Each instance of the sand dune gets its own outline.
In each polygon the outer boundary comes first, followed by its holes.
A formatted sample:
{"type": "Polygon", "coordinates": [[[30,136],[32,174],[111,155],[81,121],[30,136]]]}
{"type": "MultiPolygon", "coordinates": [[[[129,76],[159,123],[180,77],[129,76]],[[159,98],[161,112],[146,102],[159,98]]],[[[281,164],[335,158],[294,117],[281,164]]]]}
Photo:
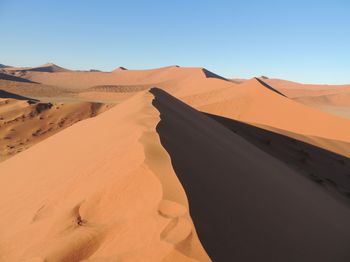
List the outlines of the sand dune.
{"type": "Polygon", "coordinates": [[[5,72],[16,74],[17,73],[21,73],[26,74],[24,73],[32,71],[43,72],[62,72],[71,71],[67,69],[66,69],[52,63],[48,63],[35,67],[7,67],[2,69],[6,71],[5,72]]]}
{"type": "Polygon", "coordinates": [[[155,128],[159,120],[157,111],[151,105],[153,96],[145,91],[95,118],[80,122],[2,163],[0,167],[0,183],[11,185],[0,192],[1,235],[0,240],[1,259],[5,258],[9,261],[17,261],[21,259],[35,259],[53,261],[76,261],[86,259],[93,261],[107,260],[114,261],[159,261],[163,259],[170,261],[207,261],[208,259],[198,240],[188,212],[187,198],[172,169],[169,157],[161,146],[155,128]],[[22,173],[25,165],[25,175],[22,173]]]}
{"type": "Polygon", "coordinates": [[[209,74],[208,71],[202,68],[183,68],[175,66],[146,70],[118,70],[111,73],[109,72],[85,72],[77,71],[53,73],[33,72],[29,72],[26,76],[27,79],[44,84],[72,89],[83,89],[101,85],[155,85],[167,81],[167,82],[171,81],[182,80],[189,78],[197,77],[198,78],[215,77],[215,74],[209,74]]]}
{"type": "Polygon", "coordinates": [[[20,82],[24,82],[33,83],[33,82],[27,79],[26,79],[19,77],[14,76],[10,74],[2,73],[0,71],[0,80],[6,80],[20,82]]]}
{"type": "Polygon", "coordinates": [[[334,93],[326,95],[315,96],[299,97],[295,98],[294,100],[303,104],[325,112],[340,116],[346,118],[350,119],[350,91],[343,91],[345,92],[334,93]]]}
{"type": "Polygon", "coordinates": [[[348,174],[350,162],[350,120],[324,112],[318,106],[347,106],[349,86],[310,86],[281,80],[262,78],[234,81],[226,79],[204,68],[190,68],[175,66],[146,70],[131,70],[120,67],[111,72],[67,70],[52,64],[34,68],[2,68],[1,74],[11,77],[0,81],[0,162],[0,184],[5,185],[0,192],[0,261],[260,261],[290,261],[321,262],[348,261],[350,257],[347,246],[350,239],[350,213],[349,204],[350,182],[348,174]]]}
{"type": "MultiPolygon", "coordinates": [[[[212,92],[208,94],[201,94],[182,98],[182,100],[200,110],[206,112],[249,123],[269,129],[275,129],[285,134],[293,133],[304,136],[320,137],[321,140],[314,141],[317,146],[323,147],[322,139],[329,139],[343,142],[346,147],[350,140],[350,125],[348,120],[319,111],[291,100],[276,93],[263,86],[257,80],[254,79],[238,85],[231,85],[231,87],[223,89],[217,92],[212,92]]],[[[341,153],[336,148],[331,146],[326,149],[341,153]]]]}
{"type": "Polygon", "coordinates": [[[265,153],[222,125],[167,94],[158,88],[151,91],[155,96],[154,104],[161,114],[161,122],[156,126],[163,145],[171,156],[174,169],[182,184],[189,199],[191,214],[199,236],[210,257],[215,261],[343,261],[350,260],[350,254],[347,250],[347,243],[350,239],[350,227],[348,223],[350,211],[347,205],[333,197],[316,183],[301,175],[277,159],[265,153]]]}
{"type": "Polygon", "coordinates": [[[346,107],[346,106],[350,107],[350,89],[349,92],[345,93],[340,93],[324,95],[308,97],[301,97],[294,99],[297,101],[306,104],[323,105],[338,106],[342,106],[346,107]]]}
{"type": "Polygon", "coordinates": [[[279,90],[284,94],[298,102],[324,112],[347,118],[350,118],[350,85],[317,85],[303,84],[277,79],[269,79],[265,81],[279,90]]]}
{"type": "Polygon", "coordinates": [[[117,69],[112,70],[112,72],[115,72],[127,70],[127,68],[121,66],[119,67],[115,68],[117,69]]]}
{"type": "Polygon", "coordinates": [[[282,93],[291,98],[311,96],[315,96],[331,94],[345,92],[350,92],[350,85],[331,85],[303,84],[285,80],[277,79],[265,79],[264,81],[270,85],[277,89],[282,93]]]}
{"type": "Polygon", "coordinates": [[[6,92],[0,90],[0,162],[27,149],[33,145],[66,128],[81,120],[95,116],[99,113],[105,111],[110,106],[102,104],[86,102],[66,103],[43,103],[33,99],[6,92]]]}
{"type": "Polygon", "coordinates": [[[300,173],[319,183],[335,193],[343,195],[341,197],[346,199],[349,195],[350,191],[350,179],[348,175],[348,167],[350,164],[350,159],[346,157],[323,149],[290,137],[273,132],[234,120],[215,115],[205,114],[210,117],[253,144],[260,149],[285,163],[300,173]]]}
{"type": "Polygon", "coordinates": [[[45,85],[38,83],[22,82],[6,80],[0,80],[0,89],[9,92],[14,93],[20,95],[27,96],[35,98],[48,97],[70,96],[75,95],[71,91],[61,88],[53,86],[45,85]]]}
{"type": "MultiPolygon", "coordinates": [[[[80,92],[101,91],[95,89],[105,89],[108,87],[117,87],[112,90],[106,90],[110,92],[122,92],[116,89],[127,88],[134,91],[142,90],[155,86],[159,86],[173,93],[177,93],[181,96],[188,94],[201,93],[211,90],[219,89],[215,86],[217,85],[221,88],[227,86],[231,83],[224,78],[203,68],[193,68],[174,66],[170,66],[161,68],[145,70],[127,70],[124,68],[118,68],[112,72],[97,72],[77,71],[55,72],[28,72],[21,77],[42,85],[72,92],[80,92]]],[[[17,69],[13,68],[15,73],[17,69]]]]}
{"type": "Polygon", "coordinates": [[[12,93],[0,89],[0,98],[3,99],[9,98],[19,100],[26,100],[29,104],[32,103],[38,102],[38,100],[31,98],[27,97],[12,93]]]}

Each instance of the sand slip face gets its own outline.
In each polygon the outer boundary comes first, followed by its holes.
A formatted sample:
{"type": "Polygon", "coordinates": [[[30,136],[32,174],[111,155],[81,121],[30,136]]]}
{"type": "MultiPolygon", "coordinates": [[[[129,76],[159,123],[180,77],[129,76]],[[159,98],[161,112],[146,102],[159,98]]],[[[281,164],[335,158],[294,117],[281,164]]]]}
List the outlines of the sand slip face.
{"type": "Polygon", "coordinates": [[[275,88],[290,98],[307,97],[319,96],[339,93],[350,92],[350,85],[332,85],[310,84],[303,84],[285,80],[279,79],[263,79],[263,81],[275,88]]]}
{"type": "Polygon", "coordinates": [[[350,141],[350,124],[349,120],[320,111],[301,104],[287,98],[265,87],[254,78],[241,84],[234,84],[216,91],[182,97],[182,100],[201,111],[245,122],[284,134],[297,138],[305,137],[305,141],[313,143],[318,146],[327,148],[338,153],[350,155],[350,149],[348,144],[350,141]],[[329,143],[330,140],[335,142],[329,143]]]}
{"type": "Polygon", "coordinates": [[[52,63],[48,63],[35,67],[7,67],[0,69],[3,71],[10,74],[19,75],[23,75],[27,72],[66,72],[71,70],[66,69],[52,63]]]}
{"type": "Polygon", "coordinates": [[[61,72],[35,72],[31,71],[26,73],[23,77],[32,81],[38,82],[43,84],[61,87],[71,89],[83,89],[95,86],[104,85],[154,85],[166,81],[182,80],[186,78],[195,76],[200,77],[205,77],[207,71],[201,68],[182,68],[174,66],[145,70],[120,70],[113,72],[83,72],[79,71],[61,72]]]}
{"type": "MultiPolygon", "coordinates": [[[[348,222],[350,218],[349,206],[328,192],[318,183],[301,174],[304,169],[299,162],[295,162],[302,152],[307,163],[311,156],[312,169],[316,171],[318,164],[339,171],[346,171],[344,165],[349,165],[349,159],[337,166],[336,159],[327,159],[326,152],[314,151],[306,147],[304,152],[297,151],[298,145],[293,145],[275,135],[270,134],[272,145],[259,146],[260,139],[266,139],[265,131],[258,131],[252,126],[233,131],[231,126],[221,123],[185,104],[160,89],[151,89],[155,97],[154,105],[161,114],[161,120],[157,128],[162,144],[171,157],[174,169],[186,192],[190,204],[191,214],[199,236],[210,257],[215,261],[247,261],[251,262],[274,261],[328,262],[349,260],[348,243],[350,239],[350,226],[348,222]],[[276,147],[275,142],[282,144],[280,148],[276,147]],[[330,163],[323,163],[325,159],[330,163]]],[[[350,187],[348,174],[339,172],[339,183],[350,187]]],[[[337,172],[325,174],[333,176],[337,172]]]]}
{"type": "Polygon", "coordinates": [[[347,92],[337,93],[326,95],[304,97],[300,97],[293,99],[296,101],[319,110],[345,118],[350,119],[350,93],[348,90],[347,92]]]}
{"type": "MultiPolygon", "coordinates": [[[[176,66],[147,70],[118,70],[105,72],[50,71],[43,65],[44,70],[14,70],[12,81],[0,79],[0,89],[17,94],[17,98],[0,100],[0,115],[4,115],[6,123],[1,122],[0,135],[12,137],[11,143],[28,136],[41,137],[41,142],[0,164],[0,261],[210,261],[197,236],[196,229],[206,250],[214,261],[294,261],[348,261],[349,226],[350,214],[348,208],[339,198],[350,193],[348,170],[350,151],[350,130],[349,121],[303,105],[254,79],[235,83],[226,80],[202,68],[180,68],[176,66]],[[29,105],[21,96],[63,99],[62,94],[71,99],[117,103],[112,109],[94,118],[82,121],[42,141],[41,131],[48,130],[50,122],[58,124],[65,116],[80,120],[95,111],[91,102],[80,102],[69,104],[59,102],[36,115],[36,104],[29,105]],[[299,140],[343,154],[343,157],[304,143],[299,140]],[[23,122],[15,121],[22,114],[27,115],[23,122]],[[146,90],[155,85],[161,89],[146,90]],[[39,83],[24,83],[28,79],[39,83]]],[[[343,102],[337,94],[336,99],[326,101],[343,102]]]]}
{"type": "Polygon", "coordinates": [[[350,119],[350,85],[319,85],[303,84],[277,79],[268,79],[264,81],[280,91],[284,94],[290,98],[307,106],[312,107],[318,110],[322,111],[345,118],[350,119]]]}
{"type": "Polygon", "coordinates": [[[38,259],[36,261],[78,261],[82,260],[101,261],[180,261],[209,260],[200,244],[188,213],[187,198],[172,169],[169,157],[161,146],[155,127],[159,120],[159,113],[151,104],[153,96],[147,92],[142,92],[99,116],[78,123],[53,136],[22,153],[0,164],[0,185],[7,185],[0,192],[0,260],[17,261],[24,259],[38,259]]]}
{"type": "MultiPolygon", "coordinates": [[[[186,93],[190,94],[196,90],[200,92],[205,92],[207,88],[211,89],[215,88],[216,84],[210,83],[212,81],[202,81],[205,80],[213,80],[218,79],[223,80],[223,78],[205,69],[205,68],[169,66],[161,68],[144,70],[119,70],[111,72],[87,72],[79,71],[57,72],[40,72],[28,71],[22,76],[24,80],[37,82],[47,86],[59,88],[72,91],[99,91],[95,89],[101,87],[109,87],[115,91],[123,89],[138,89],[143,88],[143,90],[156,86],[161,87],[172,93],[175,92],[183,94],[186,93]]],[[[232,83],[227,81],[221,81],[222,82],[232,83]]]]}

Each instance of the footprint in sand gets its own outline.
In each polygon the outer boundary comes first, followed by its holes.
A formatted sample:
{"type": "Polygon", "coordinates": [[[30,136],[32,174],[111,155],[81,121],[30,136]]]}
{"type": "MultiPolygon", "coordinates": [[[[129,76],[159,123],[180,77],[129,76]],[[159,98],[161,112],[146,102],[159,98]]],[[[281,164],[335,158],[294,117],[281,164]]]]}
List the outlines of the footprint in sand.
{"type": "Polygon", "coordinates": [[[171,220],[161,233],[161,239],[173,244],[179,243],[187,238],[191,234],[192,230],[192,224],[187,216],[188,212],[186,207],[178,203],[172,201],[166,200],[162,200],[159,205],[158,210],[160,215],[171,220]]]}
{"type": "Polygon", "coordinates": [[[167,218],[176,218],[182,216],[184,216],[188,212],[186,207],[176,202],[168,200],[162,200],[159,205],[158,208],[158,212],[163,216],[167,218]]]}

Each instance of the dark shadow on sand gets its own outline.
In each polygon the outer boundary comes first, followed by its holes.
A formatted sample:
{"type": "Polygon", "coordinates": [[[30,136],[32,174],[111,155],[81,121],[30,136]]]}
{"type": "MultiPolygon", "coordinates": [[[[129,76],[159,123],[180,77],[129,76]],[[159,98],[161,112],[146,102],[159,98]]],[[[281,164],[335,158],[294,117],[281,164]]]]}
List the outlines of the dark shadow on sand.
{"type": "MultiPolygon", "coordinates": [[[[256,131],[254,127],[242,127],[236,123],[232,124],[211,116],[206,115],[194,109],[160,89],[154,88],[150,91],[154,96],[153,104],[160,113],[161,120],[156,128],[162,144],[170,155],[173,167],[186,193],[190,206],[190,213],[202,244],[213,261],[266,262],[278,261],[289,262],[325,262],[350,261],[350,252],[348,246],[350,239],[350,210],[347,204],[304,175],[303,170],[299,171],[298,167],[304,165],[295,163],[306,157],[306,163],[314,158],[312,168],[320,161],[326,160],[328,154],[299,144],[300,148],[270,133],[267,138],[260,130],[256,131]],[[283,151],[283,147],[289,147],[290,156],[283,151]],[[259,143],[266,143],[266,147],[278,148],[271,151],[259,143]],[[247,129],[249,134],[241,136],[247,129]],[[238,129],[237,134],[233,132],[233,128],[238,129]],[[282,143],[279,147],[273,143],[282,143]],[[276,157],[280,154],[284,157],[276,157]]],[[[344,170],[343,165],[348,165],[348,161],[331,154],[329,160],[321,166],[334,165],[334,169],[344,170]]]]}
{"type": "Polygon", "coordinates": [[[204,68],[202,70],[206,77],[207,78],[215,78],[223,80],[228,81],[227,79],[210,71],[204,68]]]}
{"type": "Polygon", "coordinates": [[[274,92],[285,97],[288,97],[286,96],[282,93],[280,92],[276,89],[271,86],[259,78],[255,77],[256,80],[265,87],[274,92]]]}
{"type": "Polygon", "coordinates": [[[1,73],[0,71],[0,80],[5,80],[19,82],[32,83],[36,83],[38,82],[34,82],[27,79],[15,76],[9,74],[1,73]]]}
{"type": "Polygon", "coordinates": [[[41,72],[45,72],[50,73],[56,72],[56,69],[50,66],[46,67],[41,67],[35,68],[31,68],[25,71],[41,72]]]}
{"type": "Polygon", "coordinates": [[[12,93],[0,89],[0,98],[8,98],[20,100],[27,100],[29,103],[38,102],[39,100],[27,97],[12,93]]]}
{"type": "Polygon", "coordinates": [[[330,189],[335,189],[346,197],[350,197],[350,159],[346,157],[301,141],[276,133],[241,122],[231,119],[215,115],[203,113],[225,126],[233,132],[242,137],[265,152],[282,161],[298,172],[305,175],[314,181],[323,185],[330,189]]]}

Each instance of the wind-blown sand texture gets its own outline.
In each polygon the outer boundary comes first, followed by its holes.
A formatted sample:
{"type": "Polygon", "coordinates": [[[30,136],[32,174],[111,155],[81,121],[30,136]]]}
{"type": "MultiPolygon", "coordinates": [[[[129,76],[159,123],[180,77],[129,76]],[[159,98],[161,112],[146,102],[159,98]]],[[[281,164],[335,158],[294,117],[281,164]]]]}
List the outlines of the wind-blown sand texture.
{"type": "Polygon", "coordinates": [[[282,93],[295,100],[306,105],[325,112],[350,119],[350,85],[310,85],[302,84],[283,80],[273,79],[264,80],[282,92],[282,93]]]}
{"type": "Polygon", "coordinates": [[[0,163],[0,261],[275,261],[328,262],[349,261],[350,221],[349,197],[350,187],[349,169],[350,163],[350,120],[318,109],[314,104],[347,107],[347,87],[312,87],[282,80],[260,78],[238,81],[230,81],[203,68],[186,68],[175,66],[146,70],[132,70],[120,67],[110,72],[67,70],[51,63],[40,67],[30,68],[3,67],[0,76],[0,155],[4,161],[0,163]]]}
{"type": "Polygon", "coordinates": [[[22,151],[73,124],[84,119],[95,116],[100,113],[108,109],[109,105],[90,102],[60,103],[44,103],[23,97],[11,95],[6,98],[3,98],[5,93],[0,91],[0,162],[22,151]],[[15,97],[16,99],[9,97],[15,97]]]}

